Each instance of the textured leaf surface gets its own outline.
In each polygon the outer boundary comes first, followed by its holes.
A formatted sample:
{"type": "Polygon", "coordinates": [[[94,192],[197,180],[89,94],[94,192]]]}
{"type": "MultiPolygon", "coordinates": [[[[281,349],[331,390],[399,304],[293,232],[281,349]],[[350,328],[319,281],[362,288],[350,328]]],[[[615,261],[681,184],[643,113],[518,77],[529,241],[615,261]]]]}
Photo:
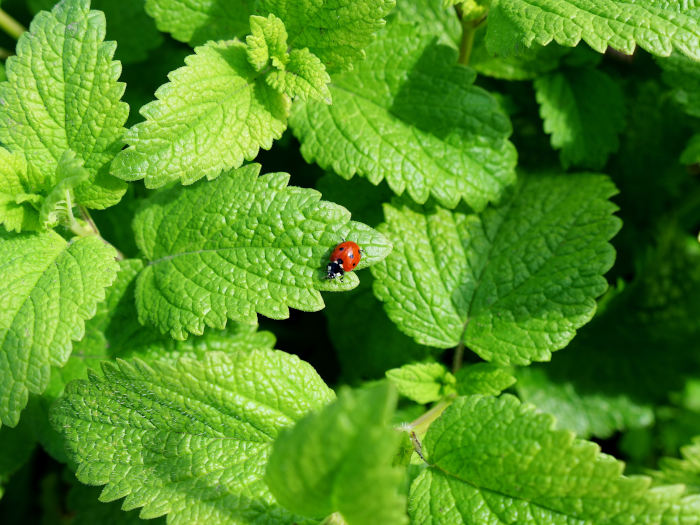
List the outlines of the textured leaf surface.
{"type": "Polygon", "coordinates": [[[47,228],[55,227],[61,222],[68,223],[70,219],[69,207],[76,201],[75,194],[81,184],[90,179],[90,174],[84,167],[82,161],[76,158],[74,152],[67,150],[60,158],[56,168],[55,185],[41,203],[39,210],[39,222],[42,227],[47,228]]]}
{"type": "Polygon", "coordinates": [[[17,46],[17,55],[7,60],[8,82],[0,84],[0,141],[12,151],[24,153],[27,161],[41,174],[53,174],[63,153],[69,149],[75,152],[93,178],[76,189],[76,195],[79,204],[94,208],[105,208],[118,202],[126,188],[124,183],[108,175],[109,163],[122,146],[123,125],[128,115],[128,105],[119,101],[125,86],[117,81],[122,67],[111,59],[115,49],[115,42],[104,42],[105,20],[102,12],[89,10],[89,0],[71,0],[58,4],[52,12],[41,12],[34,18],[29,31],[20,36],[17,46]]]}
{"type": "Polygon", "coordinates": [[[224,331],[209,331],[203,336],[190,338],[185,341],[174,340],[153,327],[141,325],[138,321],[134,293],[137,276],[143,267],[142,260],[131,259],[120,261],[117,279],[107,290],[105,300],[98,304],[95,316],[86,323],[84,338],[75,344],[70,358],[64,367],[52,370],[50,382],[42,397],[52,399],[61,395],[66,384],[75,379],[86,379],[88,368],[100,372],[100,360],[137,357],[148,363],[156,360],[174,362],[181,357],[201,358],[209,351],[219,351],[230,353],[260,349],[272,349],[276,340],[272,332],[258,331],[255,325],[230,323],[224,331]]]}
{"type": "Polygon", "coordinates": [[[462,199],[477,210],[500,196],[503,188],[515,180],[516,151],[507,139],[511,132],[510,123],[494,98],[485,91],[472,85],[475,75],[471,69],[456,65],[456,50],[437,44],[432,37],[417,37],[412,25],[393,24],[367,48],[368,58],[357,66],[355,71],[332,76],[331,92],[333,104],[329,106],[312,103],[294,105],[289,124],[302,144],[301,151],[308,163],[314,161],[346,178],[359,174],[376,185],[384,178],[396,194],[406,191],[411,198],[422,204],[431,195],[446,207],[454,207],[462,199]]]}
{"type": "Polygon", "coordinates": [[[570,49],[554,44],[543,46],[533,44],[531,48],[518,49],[518,54],[507,56],[494,56],[488,49],[486,39],[488,24],[483,24],[476,30],[472,53],[469,62],[470,67],[474,68],[478,73],[496,78],[510,80],[525,80],[534,79],[541,75],[557,68],[563,56],[567,53],[570,49]]]}
{"type": "Polygon", "coordinates": [[[540,106],[540,114],[544,121],[544,131],[551,135],[552,147],[561,150],[560,158],[564,167],[575,166],[597,169],[603,168],[609,154],[616,151],[619,146],[618,136],[625,124],[625,108],[623,94],[619,85],[606,74],[594,69],[582,68],[580,69],[566,69],[537,78],[534,83],[537,100],[540,106]]]}
{"type": "Polygon", "coordinates": [[[615,193],[615,188],[606,177],[592,174],[564,175],[523,175],[513,192],[497,206],[486,210],[480,215],[449,211],[439,207],[417,212],[407,206],[385,205],[386,226],[382,230],[394,243],[393,253],[373,269],[375,295],[384,302],[389,317],[405,332],[421,343],[440,348],[454,347],[461,341],[485,360],[516,364],[549,359],[552,351],[562,348],[573,338],[576,330],[591,318],[595,310],[595,298],[605,291],[607,284],[602,275],[613,265],[614,251],[608,241],[620,228],[620,221],[611,215],[617,208],[606,199],[615,193]]]}
{"type": "Polygon", "coordinates": [[[70,382],[64,397],[52,409],[52,423],[65,437],[69,454],[78,465],[77,478],[85,484],[106,485],[100,497],[101,501],[111,501],[127,496],[122,507],[127,510],[143,506],[140,516],[145,519],[168,514],[170,524],[207,523],[235,524],[246,523],[294,523],[295,517],[278,506],[262,479],[272,444],[282,429],[292,425],[309,411],[319,409],[335,397],[309,365],[283,352],[260,350],[229,355],[218,352],[207,353],[201,360],[181,359],[175,363],[156,362],[149,366],[141,361],[108,363],[103,366],[104,379],[92,374],[89,381],[70,382]]]}
{"type": "Polygon", "coordinates": [[[283,22],[278,18],[271,14],[267,17],[255,16],[250,16],[250,30],[251,34],[246,37],[247,50],[246,51],[248,60],[256,71],[260,71],[270,64],[274,67],[283,68],[288,60],[287,43],[287,33],[283,22]]]}
{"type": "Polygon", "coordinates": [[[509,55],[517,53],[521,45],[529,47],[534,43],[547,46],[552,40],[564,46],[576,46],[582,39],[601,54],[610,46],[626,54],[632,54],[636,44],[655,55],[669,56],[674,48],[695,59],[700,59],[700,21],[692,12],[684,13],[679,1],[663,2],[656,0],[511,0],[493,0],[489,14],[487,40],[492,54],[509,55]]]}
{"type": "Polygon", "coordinates": [[[139,277],[136,293],[140,321],[154,325],[178,339],[185,339],[188,333],[201,334],[205,325],[223,329],[228,318],[249,323],[256,321],[256,312],[275,319],[288,318],[288,306],[305,311],[317,311],[324,307],[319,290],[348,290],[358,284],[355,272],[346,274],[344,282],[326,280],[325,269],[330,252],[344,237],[357,242],[366,252],[357,269],[362,269],[384,258],[391,249],[389,242],[379,233],[363,224],[350,221],[350,213],[340,206],[320,200],[320,194],[313,190],[286,186],[290,176],[280,173],[257,177],[261,166],[254,164],[224,174],[212,182],[204,182],[185,190],[174,188],[160,192],[136,217],[134,227],[138,245],[149,262],[139,277]]]}
{"type": "Polygon", "coordinates": [[[159,30],[171,33],[175,39],[188,43],[194,46],[202,44],[209,40],[220,40],[243,36],[249,32],[249,17],[253,12],[254,0],[146,0],[146,12],[155,19],[159,30]]]}
{"type": "Polygon", "coordinates": [[[0,348],[0,420],[3,424],[16,426],[21,411],[27,403],[29,392],[40,393],[47,387],[51,366],[63,366],[70,355],[73,340],[79,340],[84,334],[84,321],[95,314],[96,305],[104,296],[104,290],[115,279],[117,268],[115,250],[95,237],[88,237],[68,242],[53,231],[42,234],[0,234],[0,272],[3,276],[0,286],[0,348]]]}
{"type": "Polygon", "coordinates": [[[8,231],[36,230],[39,226],[38,211],[42,197],[37,193],[38,189],[34,186],[41,186],[44,181],[42,176],[38,174],[27,164],[23,154],[19,153],[13,153],[0,146],[0,220],[8,231]]]}
{"type": "Polygon", "coordinates": [[[696,437],[691,444],[681,448],[681,452],[682,458],[662,458],[660,462],[660,472],[655,473],[654,477],[659,483],[666,484],[674,484],[681,483],[687,486],[689,491],[696,493],[700,493],[700,437],[696,437]]]}
{"type": "Polygon", "coordinates": [[[275,443],[268,463],[265,480],[279,503],[294,512],[307,516],[321,518],[334,512],[340,512],[348,525],[372,523],[403,524],[408,522],[405,512],[405,498],[397,491],[402,479],[401,471],[391,466],[391,462],[397,450],[399,434],[388,425],[396,404],[396,395],[389,385],[384,383],[362,390],[341,390],[336,401],[319,412],[308,416],[300,421],[292,428],[282,433],[275,443]]]}
{"type": "Polygon", "coordinates": [[[409,512],[416,523],[434,524],[501,523],[569,525],[618,524],[634,523],[657,524],[694,523],[700,511],[700,497],[683,497],[683,486],[650,488],[650,478],[622,476],[623,464],[612,457],[601,453],[597,444],[576,439],[570,432],[552,430],[554,419],[546,414],[536,413],[531,405],[520,405],[516,398],[507,395],[500,398],[476,396],[458,398],[430,427],[423,443],[423,451],[429,466],[412,484],[409,499],[409,512]]]}
{"type": "MultiPolygon", "coordinates": [[[[159,46],[162,41],[162,37],[156,29],[155,22],[145,13],[143,0],[121,0],[117,2],[110,0],[91,0],[91,7],[104,12],[107,24],[106,38],[117,42],[116,58],[125,63],[142,61],[147,57],[148,51],[159,46]]],[[[28,4],[31,10],[35,13],[41,10],[50,10],[58,2],[54,0],[29,0],[28,4]]]]}
{"type": "Polygon", "coordinates": [[[289,61],[285,66],[285,70],[271,72],[266,79],[269,85],[281,92],[293,98],[298,97],[302,100],[314,99],[329,104],[331,103],[331,95],[328,86],[330,78],[322,62],[307,49],[295,50],[290,51],[289,61]]]}
{"type": "Polygon", "coordinates": [[[607,301],[604,310],[588,325],[584,327],[564,352],[554,354],[551,363],[532,366],[517,373],[519,380],[516,387],[521,397],[556,417],[560,426],[575,431],[580,435],[606,437],[616,431],[649,425],[653,417],[653,406],[667,402],[668,392],[681,391],[687,379],[700,373],[700,328],[696,320],[700,317],[700,246],[694,236],[675,238],[667,233],[649,258],[637,268],[638,279],[607,301]]]}
{"type": "Polygon", "coordinates": [[[330,71],[351,69],[353,65],[364,57],[364,49],[372,41],[374,33],[384,26],[384,18],[395,5],[395,0],[334,0],[321,2],[314,0],[296,0],[292,2],[285,0],[259,0],[257,10],[263,13],[271,12],[283,20],[289,36],[289,46],[299,49],[306,48],[319,57],[330,71]]]}
{"type": "MultiPolygon", "coordinates": [[[[121,510],[121,505],[117,502],[104,503],[99,500],[100,488],[83,485],[76,480],[72,480],[73,483],[67,495],[67,506],[72,515],[71,525],[144,525],[144,521],[140,519],[136,510],[128,512],[121,510]]],[[[165,517],[152,521],[148,521],[148,525],[166,525],[165,517]]]]}
{"type": "Polygon", "coordinates": [[[490,363],[478,363],[471,365],[466,365],[459,369],[456,374],[456,390],[461,395],[471,395],[476,394],[497,395],[507,388],[515,383],[516,379],[513,375],[510,369],[490,363]]]}
{"type": "Polygon", "coordinates": [[[385,375],[396,387],[400,394],[420,404],[425,404],[437,401],[455,391],[456,379],[441,363],[416,363],[405,365],[400,368],[388,370],[385,375]]]}
{"type": "Polygon", "coordinates": [[[203,177],[210,179],[217,177],[223,169],[239,167],[245,160],[254,158],[261,147],[270,149],[273,139],[279,138],[285,129],[289,103],[287,98],[270,87],[248,61],[245,44],[237,41],[211,42],[195,49],[195,54],[186,58],[186,66],[170,73],[170,83],[161,86],[156,92],[157,100],[141,108],[141,114],[147,119],[128,130],[125,139],[130,146],[119,154],[112,165],[112,173],[125,180],[145,179],[146,187],[155,188],[176,180],[188,185],[203,177]]]}

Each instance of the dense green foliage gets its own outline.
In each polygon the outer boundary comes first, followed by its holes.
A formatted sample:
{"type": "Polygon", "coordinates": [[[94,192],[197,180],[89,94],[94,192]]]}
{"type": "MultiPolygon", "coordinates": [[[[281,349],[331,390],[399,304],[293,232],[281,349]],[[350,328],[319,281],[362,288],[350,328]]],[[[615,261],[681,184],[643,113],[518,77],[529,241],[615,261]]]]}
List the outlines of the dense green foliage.
{"type": "Polygon", "coordinates": [[[0,19],[0,523],[89,524],[279,524],[700,525],[700,90],[700,3],[691,0],[1,0],[0,19]],[[360,263],[340,279],[328,279],[329,255],[341,240],[355,241],[363,249],[360,263]]]}

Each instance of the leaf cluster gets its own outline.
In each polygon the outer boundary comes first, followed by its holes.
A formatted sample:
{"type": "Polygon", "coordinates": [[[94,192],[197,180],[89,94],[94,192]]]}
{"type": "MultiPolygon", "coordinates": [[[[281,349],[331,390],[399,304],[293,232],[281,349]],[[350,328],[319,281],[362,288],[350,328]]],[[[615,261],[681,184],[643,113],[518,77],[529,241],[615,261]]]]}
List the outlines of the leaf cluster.
{"type": "Polygon", "coordinates": [[[171,524],[623,524],[700,525],[700,185],[700,5],[694,0],[174,0],[4,0],[0,9],[0,423],[0,522],[135,523],[148,518],[171,524]],[[343,239],[361,245],[361,260],[341,278],[328,279],[329,256],[343,239]]]}

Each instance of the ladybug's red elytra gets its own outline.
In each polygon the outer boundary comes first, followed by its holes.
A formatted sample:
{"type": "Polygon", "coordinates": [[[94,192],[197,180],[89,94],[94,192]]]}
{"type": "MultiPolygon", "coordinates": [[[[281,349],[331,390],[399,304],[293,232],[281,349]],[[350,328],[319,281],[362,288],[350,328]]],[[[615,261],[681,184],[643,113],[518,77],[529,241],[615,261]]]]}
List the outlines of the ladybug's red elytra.
{"type": "Polygon", "coordinates": [[[342,282],[345,273],[353,270],[361,260],[362,251],[357,243],[350,241],[344,241],[335,247],[330,256],[330,262],[327,266],[327,278],[332,280],[339,277],[342,282]]]}

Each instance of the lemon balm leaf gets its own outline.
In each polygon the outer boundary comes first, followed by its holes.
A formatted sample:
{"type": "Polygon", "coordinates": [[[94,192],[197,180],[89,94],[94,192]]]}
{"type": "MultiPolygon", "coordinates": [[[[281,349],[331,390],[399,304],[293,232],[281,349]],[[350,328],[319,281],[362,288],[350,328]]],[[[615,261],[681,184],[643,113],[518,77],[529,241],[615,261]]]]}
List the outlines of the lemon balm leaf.
{"type": "Polygon", "coordinates": [[[438,206],[421,209],[399,204],[385,206],[385,226],[378,228],[393,241],[394,251],[373,269],[375,295],[385,303],[385,310],[400,329],[420,343],[440,348],[448,348],[463,344],[486,360],[506,364],[526,364],[549,359],[552,351],[562,348],[573,338],[578,328],[590,320],[596,308],[595,298],[608,288],[603,275],[613,264],[614,251],[608,240],[620,229],[620,221],[612,215],[617,208],[607,199],[617,191],[606,176],[592,174],[544,174],[522,176],[513,191],[497,205],[477,214],[446,210],[438,206]]]}
{"type": "Polygon", "coordinates": [[[537,100],[540,105],[540,113],[544,121],[544,129],[551,137],[552,147],[561,150],[560,158],[564,167],[574,166],[595,169],[603,168],[610,153],[615,152],[619,146],[618,137],[625,124],[625,103],[621,87],[610,76],[598,70],[587,68],[563,70],[540,76],[534,81],[537,100]]]}
{"type": "Polygon", "coordinates": [[[700,497],[684,496],[684,487],[680,485],[651,488],[650,477],[624,476],[622,463],[601,452],[596,444],[575,438],[574,433],[553,429],[554,418],[538,412],[530,405],[523,405],[514,397],[507,394],[499,398],[478,396],[460,397],[431,425],[423,442],[423,450],[428,466],[412,483],[409,498],[409,513],[416,523],[455,524],[479,522],[537,524],[541,523],[590,525],[601,523],[671,524],[695,519],[700,511],[700,497]]]}
{"type": "Polygon", "coordinates": [[[341,390],[336,401],[318,412],[307,416],[291,428],[282,432],[274,445],[266,471],[265,480],[279,503],[294,512],[308,517],[321,518],[337,511],[348,525],[360,525],[372,522],[394,525],[407,523],[404,497],[399,491],[402,475],[400,470],[392,466],[391,461],[398,448],[399,434],[388,425],[396,405],[396,395],[389,385],[381,384],[353,391],[347,389],[341,390]]]}
{"type": "Polygon", "coordinates": [[[249,16],[254,14],[254,0],[146,0],[145,8],[148,14],[155,19],[158,29],[162,31],[171,33],[175,39],[197,46],[211,40],[231,39],[235,37],[241,37],[249,32],[249,16]]]}
{"type": "Polygon", "coordinates": [[[154,325],[176,339],[185,339],[188,333],[201,334],[206,326],[223,329],[228,319],[255,324],[256,312],[274,319],[287,318],[289,306],[304,311],[318,311],[324,306],[319,290],[347,290],[355,287],[359,282],[355,272],[346,274],[343,282],[326,280],[325,270],[331,250],[344,238],[357,242],[365,251],[357,271],[385,258],[391,247],[385,237],[367,226],[350,220],[350,213],[340,206],[321,200],[321,195],[314,190],[287,186],[289,176],[283,172],[257,176],[261,166],[254,164],[222,174],[218,179],[183,189],[176,187],[158,193],[137,215],[134,222],[136,240],[147,261],[137,281],[136,298],[141,323],[154,325]]]}
{"type": "Polygon", "coordinates": [[[0,285],[0,297],[4,306],[0,314],[0,350],[3,356],[0,363],[0,422],[12,426],[17,424],[20,413],[27,403],[29,393],[42,393],[47,386],[52,366],[63,367],[70,355],[73,341],[82,338],[84,331],[84,322],[95,314],[97,303],[104,298],[105,288],[111,284],[117,274],[116,251],[97,237],[86,237],[67,242],[54,231],[39,234],[0,234],[0,270],[4,277],[0,285]]]}
{"type": "Polygon", "coordinates": [[[270,149],[273,140],[279,138],[285,129],[289,107],[289,99],[268,85],[263,78],[248,61],[246,45],[238,41],[209,42],[195,49],[195,54],[186,58],[186,65],[169,74],[170,82],[156,90],[156,100],[140,109],[145,121],[138,123],[127,132],[125,139],[129,147],[119,153],[112,165],[112,174],[127,181],[143,179],[147,187],[156,188],[173,181],[191,184],[201,178],[214,179],[225,169],[240,167],[244,160],[252,160],[261,148],[270,149]]]}
{"type": "Polygon", "coordinates": [[[312,0],[298,0],[291,2],[284,0],[259,0],[257,9],[263,13],[272,13],[283,21],[289,36],[289,46],[299,49],[307,48],[323,62],[329,71],[348,70],[361,61],[365,55],[364,49],[370,44],[375,33],[384,26],[384,18],[395,6],[395,0],[338,0],[331,2],[320,2],[312,0]]]}
{"type": "Polygon", "coordinates": [[[92,373],[89,379],[71,382],[51,412],[52,425],[63,435],[69,456],[78,466],[76,474],[81,483],[105,486],[99,498],[107,503],[127,496],[122,506],[125,511],[141,507],[140,518],[148,519],[168,514],[170,524],[203,523],[239,524],[266,521],[274,523],[295,523],[300,519],[279,506],[262,479],[273,443],[282,430],[293,425],[310,411],[320,409],[335,397],[309,364],[283,352],[269,350],[229,353],[211,352],[198,359],[181,358],[174,363],[164,362],[121,361],[103,364],[104,378],[92,373]]]}
{"type": "Polygon", "coordinates": [[[333,104],[326,105],[311,101],[294,105],[290,121],[291,128],[300,141],[303,157],[348,179],[357,174],[377,185],[384,179],[396,194],[406,193],[414,200],[423,204],[431,195],[443,206],[454,208],[462,199],[475,209],[482,209],[487,203],[498,199],[506,187],[514,182],[516,155],[514,147],[508,140],[511,130],[510,122],[493,97],[483,89],[473,86],[475,74],[472,70],[456,64],[457,56],[455,49],[436,43],[435,38],[416,35],[412,25],[391,23],[367,49],[367,58],[352,71],[333,75],[330,90],[333,104]]]}
{"type": "Polygon", "coordinates": [[[494,0],[489,11],[487,45],[492,54],[505,56],[516,54],[520,46],[530,47],[533,43],[546,45],[553,41],[565,46],[575,46],[582,40],[602,54],[609,46],[626,54],[632,54],[636,45],[655,55],[669,56],[674,48],[696,60],[700,59],[700,21],[692,11],[686,13],[688,4],[677,0],[663,2],[656,0],[633,0],[626,2],[610,0],[494,0]]]}
{"type": "Polygon", "coordinates": [[[7,60],[7,82],[0,83],[0,142],[15,153],[23,153],[28,163],[43,176],[52,176],[65,150],[73,150],[92,177],[75,189],[77,203],[90,208],[105,208],[119,202],[127,185],[108,174],[109,164],[122,147],[122,136],[129,109],[120,99],[125,85],[117,81],[121,71],[120,63],[111,60],[116,47],[114,42],[105,42],[105,19],[102,12],[89,10],[89,0],[70,0],[59,3],[51,12],[42,11],[34,19],[28,31],[21,36],[17,45],[17,54],[7,60]]]}

